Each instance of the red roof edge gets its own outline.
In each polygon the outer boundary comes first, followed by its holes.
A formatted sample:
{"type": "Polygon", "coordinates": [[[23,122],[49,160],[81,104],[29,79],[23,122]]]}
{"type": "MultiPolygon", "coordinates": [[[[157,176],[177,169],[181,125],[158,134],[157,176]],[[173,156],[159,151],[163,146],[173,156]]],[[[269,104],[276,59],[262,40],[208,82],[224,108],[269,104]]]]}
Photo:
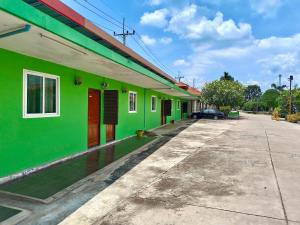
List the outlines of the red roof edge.
{"type": "Polygon", "coordinates": [[[166,73],[156,66],[151,63],[147,60],[141,56],[139,55],[131,49],[125,46],[110,35],[78,13],[74,10],[69,7],[59,0],[37,0],[40,2],[46,5],[46,6],[74,22],[97,35],[102,39],[121,51],[122,52],[128,55],[146,67],[147,67],[154,71],[161,76],[174,83],[176,83],[176,80],[171,76],[166,73]]]}
{"type": "Polygon", "coordinates": [[[67,6],[59,0],[37,0],[40,2],[44,4],[53,10],[57,11],[57,12],[80,25],[83,26],[85,25],[85,18],[75,11],[67,6]]]}
{"type": "Polygon", "coordinates": [[[193,87],[189,86],[189,85],[182,82],[177,82],[176,85],[181,88],[185,90],[191,94],[198,96],[200,96],[201,95],[201,91],[193,87]]]}

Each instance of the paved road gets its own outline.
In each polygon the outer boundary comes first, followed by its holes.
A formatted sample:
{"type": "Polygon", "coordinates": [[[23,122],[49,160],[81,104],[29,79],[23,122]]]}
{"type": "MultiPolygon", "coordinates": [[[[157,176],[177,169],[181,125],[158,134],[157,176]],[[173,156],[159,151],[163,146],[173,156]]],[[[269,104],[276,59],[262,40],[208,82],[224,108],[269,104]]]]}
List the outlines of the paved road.
{"type": "Polygon", "coordinates": [[[195,123],[168,142],[157,151],[106,189],[100,193],[64,221],[61,224],[138,225],[181,225],[185,224],[208,225],[241,225],[246,224],[295,225],[300,224],[300,125],[281,122],[271,121],[269,116],[245,114],[240,121],[208,121],[202,120],[195,123]]]}

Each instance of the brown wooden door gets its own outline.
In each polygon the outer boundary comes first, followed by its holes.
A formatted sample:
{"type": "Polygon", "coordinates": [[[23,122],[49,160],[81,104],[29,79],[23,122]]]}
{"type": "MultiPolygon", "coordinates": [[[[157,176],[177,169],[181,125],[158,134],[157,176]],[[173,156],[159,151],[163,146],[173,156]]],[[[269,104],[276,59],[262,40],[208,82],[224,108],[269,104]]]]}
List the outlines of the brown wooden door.
{"type": "Polygon", "coordinates": [[[100,145],[100,92],[99,90],[89,89],[88,94],[88,146],[89,148],[95,146],[100,145]]]}
{"type": "Polygon", "coordinates": [[[114,141],[115,139],[115,125],[113,124],[109,124],[107,125],[106,126],[106,142],[114,141]]]}
{"type": "Polygon", "coordinates": [[[165,108],[165,101],[163,100],[161,100],[161,125],[167,124],[166,123],[165,108]]]}

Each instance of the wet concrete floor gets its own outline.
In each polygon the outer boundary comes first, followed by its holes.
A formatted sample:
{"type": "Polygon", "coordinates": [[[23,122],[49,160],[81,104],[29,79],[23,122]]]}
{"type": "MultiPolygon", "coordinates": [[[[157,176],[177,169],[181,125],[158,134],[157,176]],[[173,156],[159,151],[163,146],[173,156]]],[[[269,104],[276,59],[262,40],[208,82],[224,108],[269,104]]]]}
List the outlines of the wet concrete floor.
{"type": "Polygon", "coordinates": [[[0,204],[23,209],[27,212],[26,217],[16,223],[22,225],[57,224],[89,200],[112,184],[142,161],[151,155],[168,141],[190,125],[193,121],[185,121],[173,125],[169,125],[163,128],[157,130],[157,134],[137,140],[131,139],[126,140],[117,144],[113,147],[108,147],[67,162],[63,163],[52,168],[33,175],[23,179],[17,180],[1,187],[2,190],[9,191],[19,194],[24,194],[34,198],[28,198],[0,193],[0,204]],[[52,196],[51,202],[47,204],[34,200],[35,197],[44,199],[50,196],[52,196]]]}
{"type": "Polygon", "coordinates": [[[78,181],[103,168],[117,160],[139,148],[155,139],[155,137],[149,137],[145,136],[140,138],[134,137],[125,140],[104,148],[97,150],[67,161],[58,164],[51,167],[29,175],[20,179],[15,180],[11,182],[0,185],[0,191],[8,192],[44,200],[61,191],[70,186],[78,181]]]}
{"type": "Polygon", "coordinates": [[[270,116],[242,114],[242,119],[238,121],[215,121],[201,120],[191,125],[130,171],[105,190],[100,193],[63,221],[61,225],[77,224],[112,225],[124,224],[129,225],[222,225],[295,225],[300,224],[300,125],[283,122],[272,121],[270,116]]]}

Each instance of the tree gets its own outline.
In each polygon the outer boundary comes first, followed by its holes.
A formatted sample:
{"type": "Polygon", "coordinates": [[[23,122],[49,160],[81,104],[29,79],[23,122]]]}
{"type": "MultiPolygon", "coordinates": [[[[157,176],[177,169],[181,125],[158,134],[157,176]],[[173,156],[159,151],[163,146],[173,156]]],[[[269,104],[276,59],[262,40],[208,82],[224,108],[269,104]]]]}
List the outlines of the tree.
{"type": "Polygon", "coordinates": [[[224,74],[225,75],[221,76],[220,80],[223,80],[234,81],[234,77],[229,74],[228,72],[224,72],[224,74]]]}
{"type": "Polygon", "coordinates": [[[280,86],[275,84],[274,82],[272,85],[271,83],[271,88],[272,88],[281,92],[282,90],[283,92],[284,88],[288,87],[285,85],[280,85],[280,86]]]}
{"type": "MultiPolygon", "coordinates": [[[[289,98],[290,94],[288,90],[285,90],[281,92],[280,95],[277,100],[278,102],[278,109],[281,115],[284,116],[288,114],[289,108],[289,98]]],[[[300,91],[299,89],[295,89],[293,90],[292,91],[292,113],[299,112],[300,112],[300,91]]]]}
{"type": "Polygon", "coordinates": [[[266,107],[265,103],[259,100],[252,100],[245,102],[243,106],[243,110],[248,111],[266,111],[264,110],[268,107],[266,107]]]}
{"type": "Polygon", "coordinates": [[[262,94],[261,89],[258,85],[248,85],[245,90],[245,100],[248,101],[258,99],[260,98],[262,94]]]}
{"type": "Polygon", "coordinates": [[[294,89],[292,93],[293,94],[293,98],[292,102],[294,106],[296,112],[300,112],[300,89],[294,89]]]}
{"type": "Polygon", "coordinates": [[[234,107],[241,106],[244,100],[244,86],[240,83],[236,81],[224,80],[217,80],[210,83],[207,83],[202,90],[202,94],[201,96],[203,101],[211,105],[215,105],[218,109],[221,106],[229,106],[234,107]]]}
{"type": "Polygon", "coordinates": [[[269,110],[272,109],[273,109],[278,106],[277,98],[280,96],[280,92],[276,89],[268,89],[268,91],[267,89],[263,95],[262,94],[261,101],[264,102],[269,110]]]}

